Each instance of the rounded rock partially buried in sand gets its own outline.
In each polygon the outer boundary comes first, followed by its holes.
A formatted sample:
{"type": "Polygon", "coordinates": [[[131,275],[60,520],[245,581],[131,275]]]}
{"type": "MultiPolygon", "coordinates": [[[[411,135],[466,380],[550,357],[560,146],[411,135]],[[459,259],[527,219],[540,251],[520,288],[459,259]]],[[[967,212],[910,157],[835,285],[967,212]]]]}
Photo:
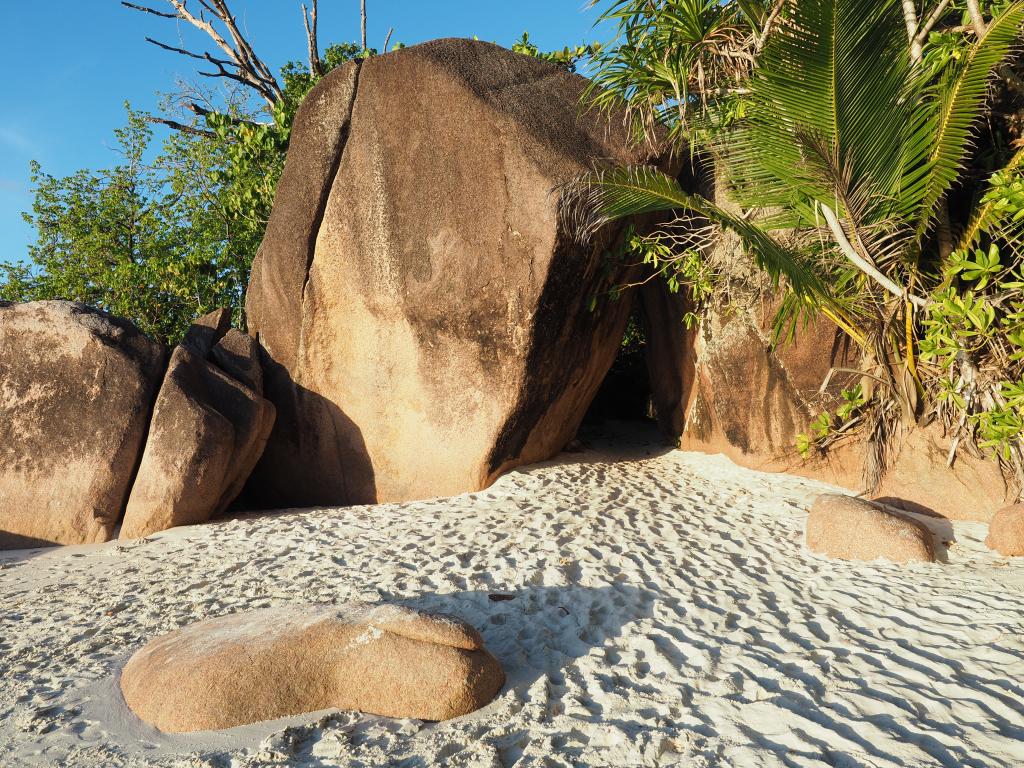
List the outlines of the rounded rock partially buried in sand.
{"type": "Polygon", "coordinates": [[[134,654],[122,672],[120,686],[127,704],[141,719],[168,733],[221,729],[327,709],[355,710],[376,715],[437,721],[465,715],[491,702],[505,682],[499,662],[486,650],[476,628],[452,616],[428,614],[396,605],[360,605],[263,609],[202,621],[154,639],[134,654]]]}
{"type": "Polygon", "coordinates": [[[991,521],[988,535],[985,541],[986,546],[1005,556],[1024,556],[1024,504],[1016,504],[1001,509],[995,513],[991,521]]]}
{"type": "Polygon", "coordinates": [[[897,563],[918,562],[933,562],[935,558],[932,534],[926,526],[910,518],[885,511],[863,499],[836,494],[823,494],[814,501],[807,523],[807,545],[812,551],[839,559],[870,561],[881,558],[897,563]]]}

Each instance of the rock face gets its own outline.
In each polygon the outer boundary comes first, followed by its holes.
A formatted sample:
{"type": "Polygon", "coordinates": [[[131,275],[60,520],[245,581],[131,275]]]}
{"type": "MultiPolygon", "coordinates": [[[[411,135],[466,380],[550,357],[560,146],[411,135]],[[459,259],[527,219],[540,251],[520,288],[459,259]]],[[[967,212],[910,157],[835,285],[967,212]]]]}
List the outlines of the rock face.
{"type": "MultiPolygon", "coordinates": [[[[802,475],[860,491],[865,488],[862,470],[867,447],[854,440],[831,448],[827,455],[805,460],[796,452],[796,439],[820,413],[838,406],[840,390],[856,385],[856,376],[841,372],[833,374],[825,391],[819,391],[832,369],[859,369],[858,350],[834,325],[824,319],[798,330],[795,341],[777,348],[771,344],[770,325],[775,309],[769,304],[764,308],[750,308],[726,314],[712,309],[704,316],[688,356],[668,355],[662,369],[681,363],[689,366],[691,384],[679,394],[685,410],[676,417],[684,423],[679,443],[683,449],[724,454],[740,465],[753,469],[802,475]]],[[[931,512],[950,519],[988,521],[992,510],[1005,503],[1005,484],[995,462],[969,456],[962,450],[952,468],[947,465],[949,442],[936,427],[917,427],[893,438],[892,462],[871,495],[893,505],[931,512]]],[[[690,382],[685,371],[678,380],[685,386],[690,382]]]]}
{"type": "Polygon", "coordinates": [[[204,522],[225,510],[239,494],[262,452],[274,420],[274,407],[262,397],[262,378],[255,341],[228,326],[229,314],[220,311],[198,321],[183,341],[174,351],[156,401],[141,464],[129,498],[120,535],[121,539],[136,538],[173,527],[204,522]]]}
{"type": "Polygon", "coordinates": [[[153,398],[163,371],[164,350],[127,322],[71,302],[52,301],[0,305],[0,549],[48,545],[96,543],[108,540],[121,515],[141,452],[153,398]]]}
{"type": "Polygon", "coordinates": [[[331,708],[354,710],[388,717],[444,720],[470,713],[491,701],[504,683],[504,673],[473,627],[453,617],[426,614],[394,605],[320,608],[265,609],[201,622],[152,640],[132,656],[121,675],[121,689],[129,706],[145,721],[166,732],[215,730],[331,708]]]}
{"type": "Polygon", "coordinates": [[[680,440],[686,424],[686,412],[695,380],[695,347],[696,329],[687,327],[682,318],[692,309],[688,296],[684,292],[670,293],[661,279],[644,283],[637,293],[637,303],[646,339],[645,356],[654,410],[662,432],[673,444],[680,440]]]}
{"type": "Polygon", "coordinates": [[[989,533],[985,541],[986,546],[1005,556],[1024,556],[1024,504],[1015,504],[1001,509],[994,514],[990,523],[989,533]]]}
{"type": "Polygon", "coordinates": [[[806,538],[808,548],[815,552],[839,559],[870,561],[881,558],[897,563],[919,562],[931,562],[935,560],[933,537],[927,527],[915,520],[882,510],[862,499],[834,494],[823,494],[815,500],[807,520],[806,538]]]}
{"type": "Polygon", "coordinates": [[[695,337],[693,356],[695,363],[694,384],[689,394],[682,445],[685,449],[721,452],[765,464],[794,458],[797,434],[805,431],[818,413],[832,405],[840,387],[838,382],[851,377],[837,377],[829,392],[822,396],[819,389],[832,367],[854,367],[853,352],[833,325],[823,321],[802,330],[798,343],[778,348],[773,346],[769,324],[775,309],[755,307],[729,314],[709,311],[695,337]]]}
{"type": "Polygon", "coordinates": [[[266,351],[267,395],[278,408],[278,422],[249,490],[265,506],[362,503],[429,497],[479,489],[511,466],[549,457],[571,439],[617,350],[630,305],[601,298],[622,278],[604,271],[602,254],[618,233],[609,231],[585,247],[571,242],[560,225],[558,187],[601,162],[628,163],[648,159],[629,149],[621,115],[580,114],[578,103],[586,81],[542,62],[479,41],[441,40],[338,68],[311,91],[297,117],[287,163],[264,241],[255,263],[246,305],[251,329],[266,351]]]}
{"type": "MultiPolygon", "coordinates": [[[[793,339],[781,345],[774,344],[772,327],[778,305],[776,293],[751,266],[752,262],[738,238],[725,232],[707,257],[747,293],[738,297],[732,284],[727,299],[701,308],[700,326],[687,332],[681,320],[695,308],[684,293],[669,294],[659,279],[645,284],[637,297],[648,334],[646,347],[653,399],[661,427],[685,450],[724,454],[736,463],[749,468],[802,475],[859,491],[866,489],[862,470],[867,449],[863,442],[849,441],[831,447],[827,454],[806,460],[796,452],[796,439],[823,410],[834,411],[841,401],[841,390],[857,385],[860,351],[832,322],[822,318],[807,326],[799,326],[793,339]]],[[[996,463],[960,452],[952,468],[947,465],[950,443],[936,426],[915,428],[891,439],[891,464],[872,495],[893,506],[934,513],[950,519],[988,521],[996,508],[1006,503],[1004,481],[996,463]]],[[[733,204],[710,183],[707,168],[690,169],[680,183],[728,208],[733,204]]]]}

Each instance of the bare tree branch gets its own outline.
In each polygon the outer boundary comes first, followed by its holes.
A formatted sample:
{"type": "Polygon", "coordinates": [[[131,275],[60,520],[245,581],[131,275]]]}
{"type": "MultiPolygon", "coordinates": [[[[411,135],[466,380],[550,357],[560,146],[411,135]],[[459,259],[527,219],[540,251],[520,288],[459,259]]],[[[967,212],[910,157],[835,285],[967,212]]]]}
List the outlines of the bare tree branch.
{"type": "Polygon", "coordinates": [[[176,19],[180,17],[176,14],[161,12],[149,7],[136,4],[122,0],[121,5],[127,8],[155,15],[163,18],[176,19]]]}
{"type": "Polygon", "coordinates": [[[166,44],[149,37],[144,37],[146,41],[162,49],[188,57],[208,62],[220,66],[237,66],[234,62],[214,57],[208,53],[199,54],[180,48],[166,44]]]}
{"type": "Polygon", "coordinates": [[[928,36],[938,22],[949,6],[950,0],[941,0],[932,13],[920,27],[915,35],[914,39],[922,48],[928,36]]]}
{"type": "Polygon", "coordinates": [[[311,74],[316,77],[320,77],[324,74],[323,67],[319,54],[317,27],[317,0],[312,0],[312,4],[311,11],[307,12],[307,8],[305,4],[301,6],[308,45],[309,66],[311,74]]]}
{"type": "Polygon", "coordinates": [[[361,44],[364,51],[367,49],[367,23],[366,0],[361,0],[360,12],[361,26],[361,44]]]}
{"type": "Polygon", "coordinates": [[[231,13],[226,0],[198,0],[198,4],[224,26],[231,41],[227,40],[201,10],[195,13],[188,7],[189,0],[166,0],[177,13],[169,13],[122,0],[121,4],[130,9],[164,18],[181,20],[204,32],[225,55],[226,59],[215,57],[208,53],[200,54],[149,40],[164,49],[214,64],[219,70],[215,73],[199,73],[207,77],[221,77],[241,83],[256,91],[272,108],[283,98],[283,91],[267,65],[256,55],[251,46],[239,30],[235,18],[231,13]],[[234,68],[234,72],[229,71],[227,67],[234,68]]]}
{"type": "Polygon", "coordinates": [[[761,33],[756,42],[753,55],[756,57],[762,50],[768,39],[770,34],[786,3],[786,0],[777,0],[776,4],[767,18],[761,33]]]}
{"type": "Polygon", "coordinates": [[[910,54],[912,63],[920,63],[923,59],[923,46],[917,39],[919,24],[915,0],[902,0],[902,6],[907,35],[910,46],[910,54]]]}
{"type": "Polygon", "coordinates": [[[184,108],[201,117],[206,117],[212,114],[217,114],[229,122],[235,125],[248,125],[256,127],[267,127],[273,123],[264,123],[239,117],[237,117],[204,107],[195,102],[191,102],[184,105],[184,108]]]}
{"type": "MultiPolygon", "coordinates": [[[[238,52],[247,66],[274,91],[275,98],[280,99],[283,94],[273,74],[267,66],[255,53],[250,44],[238,29],[235,18],[230,12],[226,0],[198,0],[206,7],[216,14],[228,30],[238,52]]],[[[180,0],[168,0],[176,4],[180,0]]]]}
{"type": "Polygon", "coordinates": [[[984,36],[988,28],[981,11],[978,0],[967,0],[967,6],[974,30],[979,39],[984,36]]]}
{"type": "Polygon", "coordinates": [[[388,53],[388,45],[390,41],[392,35],[395,29],[392,26],[387,33],[381,53],[388,53]]]}
{"type": "Polygon", "coordinates": [[[149,115],[146,119],[152,123],[165,125],[177,131],[192,135],[207,137],[211,138],[215,136],[214,132],[208,130],[185,124],[170,119],[149,115]]]}

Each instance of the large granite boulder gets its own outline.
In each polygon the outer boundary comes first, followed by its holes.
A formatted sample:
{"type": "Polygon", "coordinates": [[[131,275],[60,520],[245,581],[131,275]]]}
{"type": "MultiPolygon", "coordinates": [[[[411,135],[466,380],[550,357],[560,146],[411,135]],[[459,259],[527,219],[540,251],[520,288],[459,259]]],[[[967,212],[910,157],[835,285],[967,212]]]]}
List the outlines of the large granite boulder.
{"type": "Polygon", "coordinates": [[[309,94],[296,119],[287,162],[264,241],[255,262],[247,299],[249,325],[267,353],[267,395],[278,407],[278,422],[249,489],[264,506],[367,503],[429,497],[480,489],[511,466],[549,457],[570,441],[616,352],[631,306],[606,294],[624,276],[608,272],[604,255],[618,233],[612,228],[583,246],[568,238],[559,220],[559,186],[600,163],[634,163],[648,159],[645,150],[630,150],[622,115],[579,111],[586,80],[546,63],[480,41],[440,40],[340,67],[309,94]]]}
{"type": "Polygon", "coordinates": [[[811,423],[822,411],[836,412],[842,389],[856,386],[860,362],[857,348],[834,324],[822,318],[798,329],[794,339],[778,346],[772,342],[771,325],[776,307],[769,302],[729,310],[715,306],[706,309],[699,328],[690,335],[692,345],[683,349],[647,347],[656,357],[650,364],[657,370],[669,371],[669,391],[678,394],[667,402],[675,424],[682,423],[678,438],[682,449],[724,454],[742,466],[758,470],[785,472],[814,478],[871,495],[893,506],[937,514],[950,519],[988,521],[993,510],[1006,503],[1006,486],[996,462],[960,451],[952,467],[948,462],[950,443],[937,424],[900,429],[891,438],[889,465],[873,488],[863,472],[868,448],[863,440],[848,440],[830,447],[827,453],[804,458],[796,451],[797,435],[809,432],[811,423]]]}
{"type": "Polygon", "coordinates": [[[274,406],[262,397],[262,377],[255,340],[227,326],[231,316],[224,310],[200,319],[173,353],[156,401],[141,462],[128,502],[120,534],[121,539],[137,538],[176,526],[203,523],[225,510],[238,496],[260,456],[274,421],[274,406]]]}
{"type": "Polygon", "coordinates": [[[504,683],[504,673],[473,627],[454,617],[428,614],[392,605],[263,609],[200,622],[152,640],[132,656],[121,674],[121,690],[129,707],[142,719],[167,733],[222,729],[325,709],[355,710],[382,716],[440,721],[463,715],[490,703],[504,683]]]}
{"type": "Polygon", "coordinates": [[[20,304],[0,304],[0,550],[44,545],[94,543],[109,540],[122,512],[143,445],[152,402],[164,369],[165,352],[130,323],[72,302],[49,301],[20,304]]]}
{"type": "Polygon", "coordinates": [[[865,561],[884,559],[895,563],[930,562],[935,561],[934,536],[926,526],[914,519],[881,508],[863,499],[837,494],[823,494],[816,499],[811,508],[807,522],[806,541],[809,549],[832,558],[865,561]]]}

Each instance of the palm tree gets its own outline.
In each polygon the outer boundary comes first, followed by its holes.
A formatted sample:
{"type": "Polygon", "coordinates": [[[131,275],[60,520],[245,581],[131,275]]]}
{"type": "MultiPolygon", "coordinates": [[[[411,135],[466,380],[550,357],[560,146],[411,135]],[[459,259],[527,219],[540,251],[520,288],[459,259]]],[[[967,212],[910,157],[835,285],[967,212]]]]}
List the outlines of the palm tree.
{"type": "MultiPolygon", "coordinates": [[[[984,113],[993,73],[1015,45],[1024,19],[1024,4],[1014,1],[988,23],[981,35],[936,77],[911,50],[916,35],[908,35],[900,0],[780,0],[776,7],[786,12],[764,39],[751,75],[744,84],[745,115],[731,125],[725,124],[708,144],[726,179],[729,197],[751,215],[737,217],[706,199],[685,192],[677,181],[649,167],[612,168],[580,179],[568,190],[567,204],[580,235],[620,217],[670,209],[703,216],[742,237],[755,261],[775,276],[785,277],[788,294],[777,328],[784,328],[798,309],[816,308],[838,322],[863,349],[865,386],[874,397],[873,431],[890,430],[894,415],[912,423],[919,412],[923,388],[916,351],[921,315],[929,310],[931,292],[942,282],[950,248],[941,246],[937,233],[947,221],[945,203],[970,156],[975,129],[984,113]],[[794,232],[802,234],[798,248],[788,245],[794,232]]],[[[973,243],[991,223],[981,207],[965,232],[963,246],[973,243]]]]}

